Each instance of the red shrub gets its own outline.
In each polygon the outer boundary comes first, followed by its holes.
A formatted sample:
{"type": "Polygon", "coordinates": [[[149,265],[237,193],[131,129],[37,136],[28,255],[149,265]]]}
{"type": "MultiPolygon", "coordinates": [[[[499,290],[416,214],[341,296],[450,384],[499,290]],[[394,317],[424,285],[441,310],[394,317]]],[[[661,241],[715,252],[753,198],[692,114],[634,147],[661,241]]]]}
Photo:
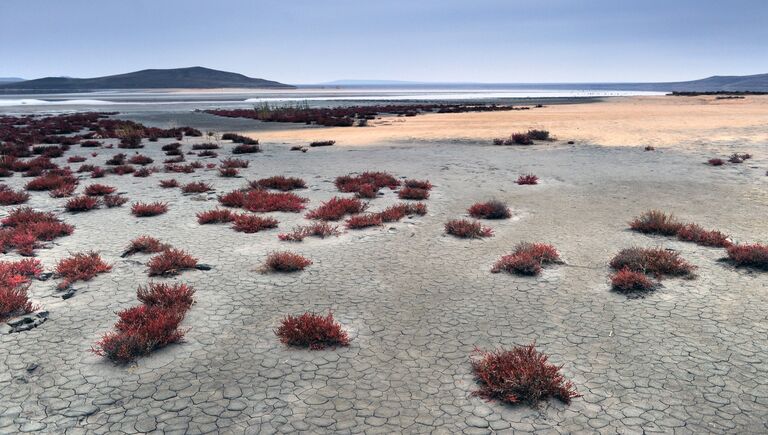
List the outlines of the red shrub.
{"type": "Polygon", "coordinates": [[[473,359],[472,368],[481,388],[473,394],[491,400],[493,399],[512,404],[524,402],[532,406],[541,400],[553,397],[567,404],[574,398],[581,397],[574,388],[572,382],[566,380],[560,372],[562,366],[557,366],[548,362],[548,356],[537,351],[534,343],[526,346],[517,346],[510,350],[499,350],[487,352],[476,350],[477,358],[473,359]]]}
{"type": "Polygon", "coordinates": [[[242,214],[233,214],[233,225],[232,227],[235,231],[247,233],[255,233],[267,229],[276,228],[278,224],[278,220],[271,218],[265,218],[254,215],[242,213],[242,214]]]}
{"type": "Polygon", "coordinates": [[[407,187],[403,187],[398,193],[398,197],[402,199],[421,200],[429,198],[429,191],[425,189],[407,187]]]}
{"type": "Polygon", "coordinates": [[[230,178],[237,177],[239,173],[238,169],[234,168],[224,167],[220,168],[219,169],[219,174],[221,177],[230,178]]]}
{"type": "Polygon", "coordinates": [[[101,184],[94,184],[86,187],[84,193],[89,196],[101,196],[111,194],[115,192],[117,188],[101,184]]]}
{"type": "Polygon", "coordinates": [[[101,167],[97,167],[92,170],[91,171],[91,178],[101,178],[105,176],[106,175],[106,171],[101,167]]]}
{"type": "Polygon", "coordinates": [[[118,166],[123,165],[125,164],[126,154],[122,153],[118,153],[109,159],[105,162],[107,165],[114,166],[118,166]]]}
{"type": "Polygon", "coordinates": [[[179,187],[179,184],[177,180],[173,179],[167,179],[165,180],[160,180],[160,187],[165,188],[174,188],[179,187]]]}
{"type": "Polygon", "coordinates": [[[49,191],[57,189],[67,185],[75,185],[79,182],[71,174],[59,175],[48,173],[35,178],[26,184],[26,189],[32,191],[49,191]]]}
{"type": "Polygon", "coordinates": [[[353,216],[346,220],[345,224],[347,228],[352,229],[360,229],[375,226],[382,226],[382,218],[379,214],[375,214],[369,213],[370,214],[357,215],[353,216]]]}
{"type": "Polygon", "coordinates": [[[269,254],[265,262],[264,267],[267,270],[278,272],[293,272],[302,270],[313,263],[312,261],[298,254],[285,251],[283,252],[274,252],[269,254]]]}
{"type": "Polygon", "coordinates": [[[194,302],[194,289],[186,284],[180,283],[175,283],[171,284],[165,283],[156,283],[150,282],[147,287],[139,287],[137,291],[137,297],[139,301],[148,306],[157,306],[165,308],[181,308],[185,310],[189,309],[194,302]]]}
{"type": "Polygon", "coordinates": [[[764,270],[768,270],[768,245],[754,244],[748,244],[746,245],[732,245],[727,247],[728,259],[737,266],[746,267],[750,267],[764,270]]]}
{"type": "Polygon", "coordinates": [[[623,268],[613,275],[611,279],[612,289],[618,292],[626,294],[643,293],[656,289],[657,285],[647,277],[644,273],[633,271],[628,268],[623,268]]]}
{"type": "Polygon", "coordinates": [[[238,190],[221,195],[218,199],[223,206],[230,207],[242,207],[245,202],[245,192],[238,190]]]}
{"type": "Polygon", "coordinates": [[[474,218],[495,219],[507,219],[511,217],[511,213],[506,204],[500,201],[493,200],[482,203],[475,203],[468,209],[468,213],[474,218]]]}
{"type": "Polygon", "coordinates": [[[709,231],[696,224],[686,224],[679,229],[676,234],[679,240],[693,242],[699,245],[717,247],[726,247],[731,245],[731,243],[728,239],[728,236],[719,231],[713,230],[709,231]]]}
{"type": "Polygon", "coordinates": [[[13,262],[0,261],[0,323],[10,318],[35,311],[37,307],[29,301],[27,293],[29,277],[36,276],[42,273],[43,269],[38,259],[26,259],[13,262]]]}
{"type": "Polygon", "coordinates": [[[433,186],[428,180],[422,180],[408,179],[403,182],[406,187],[416,189],[431,190],[433,186]]]}
{"type": "Polygon", "coordinates": [[[132,240],[121,256],[126,257],[138,253],[155,253],[163,251],[170,248],[170,245],[162,243],[158,239],[148,236],[140,236],[132,240]]]}
{"type": "Polygon", "coordinates": [[[677,276],[686,276],[690,277],[695,267],[680,257],[679,253],[659,248],[628,248],[621,251],[611,260],[610,265],[614,270],[621,270],[626,268],[631,271],[644,273],[653,275],[658,278],[664,275],[677,276]]]}
{"type": "Polygon", "coordinates": [[[311,142],[309,146],[312,147],[316,147],[331,146],[335,144],[335,140],[324,140],[322,141],[315,141],[311,142]]]}
{"type": "Polygon", "coordinates": [[[134,172],[133,175],[135,177],[139,177],[143,178],[148,177],[155,171],[152,168],[148,167],[142,167],[134,172]]]}
{"type": "Polygon", "coordinates": [[[305,237],[314,236],[324,238],[331,236],[338,236],[340,232],[337,226],[331,225],[324,221],[322,222],[318,222],[305,226],[300,226],[296,227],[289,233],[282,233],[278,235],[278,239],[285,241],[302,241],[305,237]]]}
{"type": "Polygon", "coordinates": [[[489,237],[493,235],[493,232],[491,228],[482,226],[482,224],[476,221],[471,221],[464,219],[457,219],[449,221],[445,225],[445,232],[460,238],[474,238],[489,237]]]}
{"type": "Polygon", "coordinates": [[[110,172],[120,176],[128,174],[135,172],[135,168],[133,166],[129,165],[120,165],[112,168],[108,171],[110,172]]]}
{"type": "Polygon", "coordinates": [[[272,176],[274,177],[264,178],[250,183],[252,187],[257,188],[281,190],[282,191],[287,191],[306,188],[306,184],[305,181],[299,178],[279,176],[272,176]]]}
{"type": "Polygon", "coordinates": [[[4,253],[13,248],[21,255],[29,256],[33,255],[38,241],[50,241],[56,238],[71,234],[75,227],[61,222],[53,213],[39,212],[27,207],[21,207],[13,210],[1,221],[4,228],[0,233],[0,247],[4,253]]]}
{"type": "Polygon", "coordinates": [[[369,205],[356,198],[349,198],[333,197],[328,201],[321,204],[322,205],[306,214],[306,218],[310,219],[330,221],[336,221],[348,214],[355,214],[363,212],[369,205]]]}
{"type": "Polygon", "coordinates": [[[247,168],[249,165],[249,161],[241,159],[228,158],[221,161],[219,165],[223,168],[247,168]]]}
{"type": "Polygon", "coordinates": [[[519,176],[516,182],[519,185],[537,185],[538,183],[539,178],[535,175],[531,174],[526,174],[528,175],[523,175],[519,176]]]}
{"type": "Polygon", "coordinates": [[[185,185],[181,187],[182,193],[200,193],[207,192],[213,190],[212,186],[206,183],[200,182],[193,182],[185,185]]]}
{"type": "Polygon", "coordinates": [[[72,156],[67,159],[68,164],[69,163],[78,163],[83,162],[87,160],[87,158],[82,156],[72,156]]]}
{"type": "Polygon", "coordinates": [[[142,166],[150,164],[154,162],[154,160],[146,156],[140,154],[136,154],[131,157],[128,161],[128,163],[142,166]]]}
{"type": "Polygon", "coordinates": [[[360,198],[364,198],[371,199],[378,197],[378,188],[371,184],[362,184],[357,188],[356,197],[360,198]]]}
{"type": "Polygon", "coordinates": [[[723,159],[717,158],[712,158],[707,161],[708,164],[712,166],[720,166],[725,164],[725,162],[723,159]]]}
{"type": "Polygon", "coordinates": [[[125,197],[120,195],[105,195],[103,198],[104,205],[109,208],[119,207],[125,204],[129,199],[125,197]]]}
{"type": "Polygon", "coordinates": [[[332,313],[330,313],[326,316],[317,315],[313,313],[305,313],[298,316],[287,316],[283,319],[279,328],[273,332],[280,338],[281,343],[291,346],[309,348],[313,350],[320,350],[328,347],[343,346],[348,346],[350,341],[347,333],[342,329],[340,324],[334,320],[332,313]]]}
{"type": "Polygon", "coordinates": [[[60,187],[49,192],[49,195],[54,198],[59,198],[68,197],[72,195],[75,191],[77,187],[75,184],[65,184],[60,187]]]}
{"type": "MultiPolygon", "coordinates": [[[[207,151],[201,151],[197,154],[198,156],[203,158],[214,157],[218,157],[218,153],[214,151],[210,150],[205,150],[207,151]]],[[[206,166],[212,166],[209,169],[216,166],[214,165],[216,164],[209,164],[206,166]]]]}
{"type": "Polygon", "coordinates": [[[5,185],[0,185],[0,204],[5,206],[10,205],[16,205],[21,204],[27,202],[29,198],[29,194],[21,190],[15,191],[5,185]]]}
{"type": "Polygon", "coordinates": [[[632,230],[647,234],[674,235],[682,229],[683,225],[672,215],[668,215],[661,211],[657,210],[651,210],[644,213],[639,217],[630,222],[629,225],[632,230]]]}
{"type": "Polygon", "coordinates": [[[186,165],[170,164],[166,164],[164,167],[167,172],[182,173],[193,173],[196,169],[192,164],[186,165]]]}
{"type": "Polygon", "coordinates": [[[355,192],[360,193],[363,188],[366,192],[361,192],[371,198],[370,191],[377,192],[380,188],[387,187],[394,189],[400,185],[400,181],[390,174],[385,172],[364,172],[357,176],[348,175],[337,177],[335,181],[336,187],[342,192],[355,192]]]}
{"type": "Polygon", "coordinates": [[[166,203],[162,202],[146,203],[137,202],[137,203],[132,204],[131,211],[134,216],[141,217],[149,217],[159,215],[167,212],[168,208],[166,203]]]}
{"type": "Polygon", "coordinates": [[[398,221],[404,217],[410,215],[417,215],[424,216],[427,212],[427,208],[425,204],[421,203],[413,203],[409,204],[401,203],[389,207],[381,212],[376,214],[381,217],[382,222],[388,223],[389,222],[394,222],[398,221]]]}
{"type": "Polygon", "coordinates": [[[510,138],[514,144],[523,145],[532,145],[533,143],[530,136],[526,133],[513,133],[510,138]]]}
{"type": "Polygon", "coordinates": [[[197,219],[199,224],[212,224],[230,222],[234,219],[234,214],[230,210],[224,209],[216,209],[198,213],[197,214],[197,219]]]}
{"type": "Polygon", "coordinates": [[[208,150],[219,149],[220,147],[219,145],[212,143],[202,143],[200,144],[194,144],[192,147],[193,150],[208,150]]]}
{"type": "Polygon", "coordinates": [[[173,248],[168,248],[157,255],[151,258],[148,264],[149,272],[149,276],[170,276],[179,274],[182,270],[194,269],[197,265],[198,260],[190,255],[185,251],[173,248]]]}
{"type": "Polygon", "coordinates": [[[257,153],[261,151],[259,145],[240,144],[234,147],[233,146],[232,153],[235,154],[240,154],[257,153]]]}
{"type": "Polygon", "coordinates": [[[98,208],[99,201],[95,198],[88,196],[84,195],[82,196],[74,197],[68,200],[65,205],[65,209],[70,212],[83,212],[98,208]]]}
{"type": "Polygon", "coordinates": [[[289,212],[299,212],[305,208],[305,203],[309,201],[307,198],[300,197],[292,193],[286,192],[271,192],[263,190],[252,190],[246,193],[242,207],[248,211],[257,212],[272,212],[276,211],[289,212]]]}
{"type": "Polygon", "coordinates": [[[64,279],[58,286],[60,289],[65,288],[77,281],[87,281],[99,274],[105,273],[110,271],[112,267],[101,259],[98,253],[92,251],[88,252],[75,254],[71,257],[60,260],[56,267],[56,272],[60,277],[64,279]]]}
{"type": "Polygon", "coordinates": [[[561,263],[560,257],[557,251],[552,245],[537,243],[522,243],[517,246],[512,254],[502,256],[494,265],[491,270],[494,273],[505,271],[521,275],[538,275],[542,269],[542,265],[561,263]]]}

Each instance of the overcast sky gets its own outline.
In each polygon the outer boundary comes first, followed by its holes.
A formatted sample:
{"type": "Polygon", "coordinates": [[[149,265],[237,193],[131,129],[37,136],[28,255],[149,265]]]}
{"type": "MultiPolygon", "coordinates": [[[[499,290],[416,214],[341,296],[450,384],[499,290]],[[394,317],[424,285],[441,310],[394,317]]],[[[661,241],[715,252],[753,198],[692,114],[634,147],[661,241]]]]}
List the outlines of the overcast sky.
{"type": "Polygon", "coordinates": [[[261,1],[257,0],[0,0],[0,77],[36,78],[46,76],[93,77],[150,68],[170,68],[200,65],[288,83],[315,83],[340,79],[385,79],[422,81],[533,82],[662,81],[695,79],[713,75],[742,75],[768,72],[768,0],[392,0],[388,1],[304,0],[261,1]]]}

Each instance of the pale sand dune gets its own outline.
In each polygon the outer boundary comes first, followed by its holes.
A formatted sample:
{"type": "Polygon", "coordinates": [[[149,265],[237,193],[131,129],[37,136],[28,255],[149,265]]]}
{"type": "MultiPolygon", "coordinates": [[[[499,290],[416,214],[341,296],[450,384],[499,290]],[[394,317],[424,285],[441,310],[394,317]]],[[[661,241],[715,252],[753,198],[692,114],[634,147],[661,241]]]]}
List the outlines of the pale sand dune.
{"type": "Polygon", "coordinates": [[[308,128],[302,125],[281,124],[282,128],[249,131],[248,134],[265,142],[279,142],[298,143],[324,139],[335,139],[339,146],[363,145],[390,142],[437,141],[489,141],[494,137],[507,136],[513,132],[534,128],[547,129],[560,139],[604,145],[619,146],[651,145],[655,146],[696,147],[705,144],[712,145],[724,141],[740,140],[747,146],[768,141],[768,130],[763,128],[768,120],[768,96],[752,96],[739,100],[717,100],[713,97],[682,97],[661,96],[657,97],[625,97],[609,98],[597,103],[556,105],[524,111],[448,114],[430,114],[407,118],[385,117],[372,123],[372,128],[308,128]]]}

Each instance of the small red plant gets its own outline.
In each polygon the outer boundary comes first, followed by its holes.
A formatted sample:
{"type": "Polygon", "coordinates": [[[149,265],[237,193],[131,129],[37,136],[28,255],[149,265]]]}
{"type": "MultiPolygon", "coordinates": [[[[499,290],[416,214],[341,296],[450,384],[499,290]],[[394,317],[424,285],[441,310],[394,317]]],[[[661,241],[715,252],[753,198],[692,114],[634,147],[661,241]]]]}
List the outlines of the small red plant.
{"type": "Polygon", "coordinates": [[[168,179],[164,180],[160,180],[160,187],[165,188],[174,188],[179,187],[179,182],[175,179],[168,179]]]}
{"type": "Polygon", "coordinates": [[[148,264],[149,272],[149,276],[168,276],[177,275],[184,270],[194,269],[197,265],[198,259],[190,255],[185,251],[173,248],[168,248],[157,255],[151,258],[148,264]]]}
{"type": "Polygon", "coordinates": [[[675,235],[683,228],[683,224],[678,221],[673,215],[668,215],[660,210],[649,210],[629,223],[630,229],[641,233],[665,235],[670,236],[675,235]]]}
{"type": "Polygon", "coordinates": [[[299,212],[305,208],[305,203],[309,201],[307,198],[301,197],[289,192],[271,192],[263,190],[251,190],[245,194],[242,206],[246,210],[254,212],[272,212],[276,211],[289,212],[299,212]]]}
{"type": "Polygon", "coordinates": [[[493,219],[507,219],[511,217],[511,213],[506,204],[500,201],[493,200],[482,203],[475,203],[468,209],[468,213],[474,218],[493,219]]]}
{"type": "Polygon", "coordinates": [[[400,189],[397,196],[401,199],[418,200],[423,200],[429,198],[429,191],[425,189],[408,187],[403,187],[405,188],[400,189]]]}
{"type": "Polygon", "coordinates": [[[186,284],[180,283],[158,283],[150,282],[147,287],[139,287],[137,291],[137,299],[144,304],[148,306],[157,306],[165,308],[174,308],[187,310],[194,302],[194,289],[186,284]]]}
{"type": "Polygon", "coordinates": [[[27,202],[29,198],[29,194],[21,190],[15,191],[7,186],[5,185],[0,185],[0,205],[6,206],[9,205],[16,205],[21,204],[27,202]]]}
{"type": "Polygon", "coordinates": [[[679,229],[676,234],[678,239],[684,241],[693,242],[699,245],[715,247],[726,247],[732,245],[727,235],[715,230],[707,230],[696,224],[686,224],[679,229]]]}
{"type": "Polygon", "coordinates": [[[147,217],[156,216],[167,212],[168,208],[167,203],[161,202],[147,203],[137,202],[131,205],[131,211],[134,216],[141,217],[147,217]]]}
{"type": "Polygon", "coordinates": [[[35,250],[38,246],[38,241],[51,241],[57,238],[71,234],[75,230],[73,226],[63,223],[52,213],[36,211],[28,207],[22,207],[11,210],[10,214],[0,221],[3,227],[0,231],[0,251],[7,252],[11,249],[15,249],[20,255],[29,256],[33,255],[35,250]]]}
{"type": "Polygon", "coordinates": [[[219,174],[221,177],[230,178],[237,177],[239,173],[238,169],[234,168],[226,167],[221,167],[223,168],[219,168],[219,174]]]}
{"type": "Polygon", "coordinates": [[[137,155],[133,155],[129,160],[128,158],[128,163],[142,166],[150,164],[154,162],[155,161],[151,158],[140,154],[135,154],[137,155]]]}
{"type": "Polygon", "coordinates": [[[363,202],[356,198],[349,198],[333,197],[328,201],[323,203],[317,208],[306,214],[306,218],[310,219],[330,221],[337,221],[348,214],[355,214],[363,212],[367,209],[368,204],[363,202]]]}
{"type": "Polygon", "coordinates": [[[693,271],[695,267],[680,257],[679,253],[661,248],[628,248],[619,252],[610,262],[611,268],[618,271],[624,269],[649,274],[659,278],[666,275],[673,276],[684,276],[689,277],[693,276],[693,271]]]}
{"type": "Polygon", "coordinates": [[[335,140],[325,140],[321,141],[314,141],[309,144],[310,147],[316,147],[331,146],[335,144],[335,140]]]}
{"type": "Polygon", "coordinates": [[[712,166],[721,166],[725,164],[725,162],[723,159],[717,158],[712,158],[707,161],[708,164],[712,166]]]}
{"type": "Polygon", "coordinates": [[[69,197],[76,191],[77,185],[75,184],[65,184],[60,187],[50,191],[49,195],[54,198],[58,198],[69,197]]]}
{"type": "Polygon", "coordinates": [[[99,274],[107,273],[111,270],[112,266],[103,261],[98,253],[92,251],[88,252],[75,254],[70,257],[60,260],[56,267],[56,273],[64,280],[57,286],[60,290],[68,287],[73,283],[77,281],[87,281],[99,274]]]}
{"type": "Polygon", "coordinates": [[[408,179],[404,181],[405,187],[415,189],[431,190],[433,186],[428,180],[422,180],[408,179]]]}
{"type": "Polygon", "coordinates": [[[411,215],[417,215],[424,216],[427,212],[427,208],[425,204],[421,203],[400,203],[389,207],[376,214],[381,217],[382,222],[386,223],[399,221],[406,216],[411,215]]]}
{"type": "Polygon", "coordinates": [[[216,209],[198,213],[197,214],[197,219],[199,224],[211,224],[231,222],[234,218],[234,214],[230,210],[224,209],[216,209]]]}
{"type": "Polygon", "coordinates": [[[93,184],[86,187],[84,191],[85,195],[92,196],[100,196],[112,194],[116,191],[116,188],[114,187],[101,184],[93,184]]]}
{"type": "Polygon", "coordinates": [[[312,261],[298,254],[290,252],[285,251],[281,252],[274,252],[268,255],[264,265],[265,270],[277,272],[293,272],[300,271],[312,264],[312,261]]]}
{"type": "Polygon", "coordinates": [[[345,224],[347,228],[352,229],[360,229],[375,226],[382,226],[382,217],[378,214],[374,214],[370,213],[366,214],[357,215],[353,216],[346,220],[345,224]]]}
{"type": "Polygon", "coordinates": [[[90,171],[91,173],[91,178],[101,178],[105,176],[107,171],[100,167],[96,167],[90,171]]]}
{"type": "Polygon", "coordinates": [[[266,218],[254,215],[242,213],[242,214],[233,214],[233,225],[232,227],[235,231],[247,233],[256,233],[266,229],[276,228],[278,225],[278,221],[273,218],[266,218]]]}
{"type": "Polygon", "coordinates": [[[321,350],[329,347],[342,346],[348,346],[350,342],[348,335],[342,328],[340,324],[336,322],[331,312],[327,316],[323,316],[312,313],[305,313],[298,316],[286,316],[282,321],[278,329],[274,331],[282,343],[291,346],[306,348],[313,350],[321,350]]]}
{"type": "Polygon", "coordinates": [[[519,185],[537,185],[538,183],[539,178],[535,175],[531,174],[525,174],[527,175],[523,175],[519,176],[516,182],[519,185]]]}
{"type": "Polygon", "coordinates": [[[72,156],[67,159],[68,164],[69,163],[78,163],[83,162],[87,160],[87,158],[82,156],[72,156]]]}
{"type": "Polygon", "coordinates": [[[170,245],[162,243],[157,239],[146,235],[144,236],[140,236],[132,240],[121,256],[126,257],[138,253],[155,253],[163,251],[170,248],[170,245]]]}
{"type": "Polygon", "coordinates": [[[278,235],[278,239],[285,241],[302,241],[305,237],[314,236],[321,238],[325,238],[331,236],[338,236],[340,232],[337,226],[332,225],[324,221],[320,221],[306,226],[300,226],[296,227],[289,233],[282,233],[278,235]]]}
{"type": "Polygon", "coordinates": [[[13,262],[0,261],[0,322],[16,316],[26,314],[35,311],[37,308],[29,299],[27,295],[29,278],[40,274],[44,271],[38,259],[25,259],[13,262]]]}
{"type": "Polygon", "coordinates": [[[531,145],[534,143],[533,142],[530,136],[526,133],[515,133],[510,136],[511,141],[515,144],[520,145],[531,145]]]}
{"type": "Polygon", "coordinates": [[[649,292],[655,290],[658,285],[649,279],[644,273],[633,271],[630,269],[625,267],[614,274],[611,279],[612,289],[620,293],[627,294],[632,294],[649,292]]]}
{"type": "Polygon", "coordinates": [[[253,188],[272,189],[283,191],[287,191],[306,188],[306,184],[305,181],[299,178],[280,176],[272,176],[274,177],[264,178],[250,183],[253,188]]]}
{"type": "Polygon", "coordinates": [[[85,195],[80,196],[74,197],[68,200],[65,205],[65,209],[70,212],[83,212],[91,210],[98,208],[99,200],[95,198],[85,195]]]}
{"type": "Polygon", "coordinates": [[[109,208],[119,207],[125,204],[129,199],[125,197],[120,195],[106,195],[101,199],[103,199],[104,205],[109,208]]]}
{"type": "Polygon", "coordinates": [[[337,177],[334,183],[340,192],[355,192],[369,198],[373,198],[378,190],[384,187],[388,187],[394,189],[401,185],[400,181],[390,174],[385,172],[364,172],[357,176],[348,175],[337,177]]]}
{"type": "Polygon", "coordinates": [[[67,185],[75,185],[78,183],[77,179],[70,174],[59,175],[53,173],[49,173],[37,177],[26,184],[26,189],[32,191],[52,191],[67,185]]]}
{"type": "Polygon", "coordinates": [[[558,252],[552,245],[539,243],[522,243],[517,246],[512,254],[502,256],[494,265],[491,270],[494,273],[505,271],[521,275],[535,276],[541,272],[543,265],[562,263],[558,252]]]}
{"type": "Polygon", "coordinates": [[[763,270],[768,270],[768,245],[754,244],[734,245],[736,244],[726,247],[727,251],[728,259],[737,266],[742,267],[750,267],[763,270]]]}
{"type": "Polygon", "coordinates": [[[259,145],[240,144],[232,148],[232,154],[244,154],[257,153],[261,151],[259,145]]]}
{"type": "Polygon", "coordinates": [[[133,174],[134,177],[144,178],[148,177],[154,172],[153,168],[147,167],[142,167],[135,171],[133,174]]]}
{"type": "Polygon", "coordinates": [[[200,182],[193,182],[185,185],[181,187],[182,193],[200,193],[207,192],[213,190],[212,186],[206,183],[200,182]]]}
{"type": "Polygon", "coordinates": [[[461,238],[476,238],[489,237],[493,235],[492,229],[488,227],[485,227],[480,223],[476,221],[471,221],[464,219],[457,219],[449,221],[445,225],[445,233],[461,238]]]}
{"type": "Polygon", "coordinates": [[[245,202],[246,193],[239,190],[234,190],[236,191],[229,192],[223,195],[219,196],[218,200],[221,205],[228,207],[242,207],[245,202]]]}
{"type": "Polygon", "coordinates": [[[582,396],[575,390],[573,383],[566,380],[560,372],[563,367],[549,363],[549,357],[535,349],[535,343],[525,346],[517,346],[510,350],[483,351],[475,350],[476,357],[472,361],[472,368],[481,388],[473,394],[489,400],[498,400],[511,404],[515,404],[524,402],[533,406],[541,400],[553,397],[567,404],[574,398],[582,396]]]}
{"type": "Polygon", "coordinates": [[[241,159],[231,158],[226,158],[219,163],[222,168],[248,168],[249,164],[249,161],[241,159]]]}

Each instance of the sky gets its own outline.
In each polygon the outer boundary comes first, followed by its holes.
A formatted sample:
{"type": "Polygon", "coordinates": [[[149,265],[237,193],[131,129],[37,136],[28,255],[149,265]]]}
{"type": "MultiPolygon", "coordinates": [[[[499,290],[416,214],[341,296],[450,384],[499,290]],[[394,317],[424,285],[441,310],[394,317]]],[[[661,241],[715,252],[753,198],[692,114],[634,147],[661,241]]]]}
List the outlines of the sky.
{"type": "Polygon", "coordinates": [[[292,0],[272,1],[250,0],[0,0],[0,77],[37,78],[47,76],[94,77],[151,68],[201,66],[294,84],[309,84],[344,79],[506,83],[671,81],[697,79],[713,75],[768,74],[768,0],[433,0],[292,0]]]}

